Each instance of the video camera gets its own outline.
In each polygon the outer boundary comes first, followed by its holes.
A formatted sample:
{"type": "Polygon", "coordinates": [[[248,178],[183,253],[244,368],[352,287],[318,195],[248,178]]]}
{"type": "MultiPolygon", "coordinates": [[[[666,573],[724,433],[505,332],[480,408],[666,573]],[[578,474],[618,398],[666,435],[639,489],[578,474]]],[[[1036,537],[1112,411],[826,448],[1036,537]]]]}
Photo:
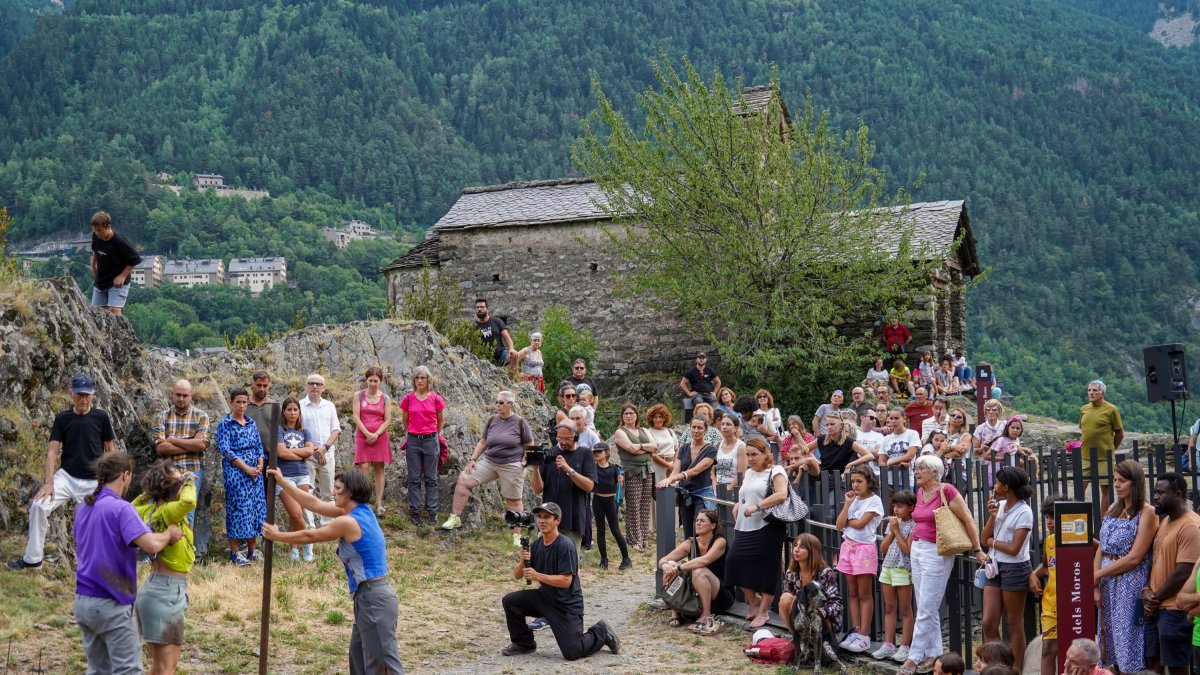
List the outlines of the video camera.
{"type": "Polygon", "coordinates": [[[545,445],[540,444],[526,450],[525,455],[525,459],[528,466],[538,466],[550,463],[553,463],[556,454],[553,448],[547,449],[545,445]]]}
{"type": "MultiPolygon", "coordinates": [[[[522,533],[520,539],[521,549],[528,552],[530,545],[530,536],[536,527],[536,517],[534,513],[528,512],[506,511],[504,515],[506,526],[525,528],[525,532],[522,533]]],[[[527,585],[531,585],[531,581],[527,580],[527,585]]]]}

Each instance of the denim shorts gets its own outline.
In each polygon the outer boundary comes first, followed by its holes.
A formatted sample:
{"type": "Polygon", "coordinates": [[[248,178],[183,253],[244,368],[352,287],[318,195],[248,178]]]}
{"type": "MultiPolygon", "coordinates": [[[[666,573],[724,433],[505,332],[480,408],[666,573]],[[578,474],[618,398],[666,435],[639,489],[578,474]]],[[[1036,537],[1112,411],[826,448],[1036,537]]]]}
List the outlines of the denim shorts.
{"type": "Polygon", "coordinates": [[[1187,612],[1180,610],[1159,610],[1154,620],[1145,623],[1146,659],[1158,658],[1163,666],[1174,668],[1188,667],[1191,649],[1192,623],[1187,617],[1187,612]]]}
{"type": "Polygon", "coordinates": [[[130,283],[127,281],[123,286],[113,286],[106,290],[100,290],[94,286],[92,296],[92,305],[98,307],[107,307],[120,308],[124,307],[129,293],[130,283]]]}
{"type": "Polygon", "coordinates": [[[1013,563],[997,562],[998,573],[996,577],[985,581],[985,587],[999,587],[1003,591],[1027,591],[1029,587],[1029,577],[1032,572],[1031,562],[1027,560],[1019,563],[1013,563]]]}

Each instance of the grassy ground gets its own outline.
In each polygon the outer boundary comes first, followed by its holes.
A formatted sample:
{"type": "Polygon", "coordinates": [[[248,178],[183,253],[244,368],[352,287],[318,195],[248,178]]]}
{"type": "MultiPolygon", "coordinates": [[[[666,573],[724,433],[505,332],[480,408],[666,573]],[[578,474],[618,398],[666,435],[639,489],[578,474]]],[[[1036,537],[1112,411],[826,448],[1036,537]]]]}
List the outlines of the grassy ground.
{"type": "MultiPolygon", "coordinates": [[[[400,599],[399,641],[402,660],[409,672],[726,672],[747,667],[739,648],[749,641],[746,634],[735,629],[709,639],[666,626],[667,613],[649,608],[653,592],[652,554],[636,555],[634,571],[597,570],[597,553],[584,553],[581,577],[590,622],[602,617],[616,626],[624,641],[620,657],[603,652],[586,661],[569,664],[562,661],[549,633],[539,635],[541,650],[531,657],[505,658],[498,652],[508,641],[499,600],[504,593],[526,587],[510,577],[516,556],[509,535],[495,523],[487,529],[445,534],[410,526],[402,516],[389,515],[382,519],[389,544],[390,579],[400,599]]],[[[276,673],[345,673],[353,606],[332,544],[317,546],[318,560],[310,565],[289,562],[286,547],[276,546],[275,554],[269,672],[276,673]]],[[[256,673],[262,578],[262,566],[238,568],[216,561],[194,567],[190,578],[186,641],[180,665],[180,673],[256,673]]],[[[29,672],[40,660],[45,672],[82,672],[84,666],[79,631],[73,619],[74,574],[62,563],[49,563],[40,569],[22,572],[0,569],[0,650],[8,652],[6,671],[29,672]]],[[[12,536],[0,543],[6,560],[18,556],[24,538],[12,536]]]]}

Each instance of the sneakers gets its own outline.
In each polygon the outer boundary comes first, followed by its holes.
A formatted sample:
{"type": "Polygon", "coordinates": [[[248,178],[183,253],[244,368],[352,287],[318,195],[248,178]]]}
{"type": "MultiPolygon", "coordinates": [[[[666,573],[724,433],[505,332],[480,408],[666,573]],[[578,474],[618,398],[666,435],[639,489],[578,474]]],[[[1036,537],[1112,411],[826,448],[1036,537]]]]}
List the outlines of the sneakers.
{"type": "Polygon", "coordinates": [[[838,646],[845,651],[853,653],[861,653],[867,651],[870,646],[870,642],[867,637],[856,632],[852,631],[843,640],[838,646]]]}
{"type": "Polygon", "coordinates": [[[892,656],[891,659],[896,662],[903,663],[908,660],[909,651],[909,647],[905,645],[900,645],[892,656]]]}
{"type": "Polygon", "coordinates": [[[521,534],[518,532],[514,532],[512,535],[512,539],[513,547],[518,549],[522,548],[521,538],[521,534]]]}
{"type": "Polygon", "coordinates": [[[536,651],[536,645],[532,646],[523,646],[512,643],[501,649],[501,654],[505,656],[511,656],[529,654],[536,651]]]}
{"type": "Polygon", "coordinates": [[[251,564],[250,560],[246,556],[243,552],[240,551],[232,553],[230,558],[232,563],[237,566],[247,566],[251,564]]]}
{"type": "MultiPolygon", "coordinates": [[[[454,530],[462,527],[462,522],[459,516],[452,514],[441,524],[440,528],[444,530],[454,530]]],[[[528,652],[520,652],[524,654],[528,652]]]]}
{"type": "Polygon", "coordinates": [[[262,562],[264,559],[264,555],[258,548],[252,550],[246,555],[247,559],[253,562],[262,562]]]}
{"type": "Polygon", "coordinates": [[[301,552],[302,558],[304,562],[312,562],[315,558],[312,544],[304,544],[301,548],[301,552]]]}
{"type": "Polygon", "coordinates": [[[620,638],[614,631],[607,621],[603,620],[599,620],[596,625],[598,627],[602,627],[606,633],[605,644],[613,654],[619,654],[620,648],[620,638]]]}
{"type": "Polygon", "coordinates": [[[21,558],[8,563],[8,568],[15,570],[21,570],[41,567],[42,563],[41,561],[34,563],[30,563],[21,558]]]}
{"type": "Polygon", "coordinates": [[[627,557],[623,558],[618,569],[622,571],[633,568],[633,564],[632,560],[627,557]]]}
{"type": "Polygon", "coordinates": [[[537,618],[531,623],[529,625],[530,630],[537,631],[545,629],[549,627],[548,621],[544,618],[537,618]]]}
{"type": "Polygon", "coordinates": [[[290,548],[289,558],[293,562],[300,562],[300,553],[299,549],[295,548],[290,548]]]}
{"type": "Polygon", "coordinates": [[[896,648],[892,643],[888,642],[883,644],[880,648],[871,654],[872,659],[883,660],[893,657],[896,652],[896,648]]]}

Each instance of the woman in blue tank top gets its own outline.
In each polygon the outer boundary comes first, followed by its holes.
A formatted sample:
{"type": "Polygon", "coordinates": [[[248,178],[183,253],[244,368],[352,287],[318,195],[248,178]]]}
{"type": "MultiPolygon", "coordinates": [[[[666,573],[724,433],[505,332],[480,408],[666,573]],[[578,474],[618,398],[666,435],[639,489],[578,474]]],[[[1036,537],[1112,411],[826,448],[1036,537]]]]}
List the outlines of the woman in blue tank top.
{"type": "Polygon", "coordinates": [[[396,638],[398,606],[395,592],[387,580],[386,542],[375,514],[371,509],[372,485],[366,474],[356,469],[340,472],[334,477],[333,502],[325,502],[285,481],[277,468],[267,471],[293,500],[304,509],[333,519],[329,524],[318,529],[283,533],[271,523],[264,524],[264,535],[267,539],[292,544],[308,544],[338,540],[337,555],[344,565],[354,603],[354,621],[349,652],[350,675],[403,674],[403,667],[399,659],[396,638]]]}

